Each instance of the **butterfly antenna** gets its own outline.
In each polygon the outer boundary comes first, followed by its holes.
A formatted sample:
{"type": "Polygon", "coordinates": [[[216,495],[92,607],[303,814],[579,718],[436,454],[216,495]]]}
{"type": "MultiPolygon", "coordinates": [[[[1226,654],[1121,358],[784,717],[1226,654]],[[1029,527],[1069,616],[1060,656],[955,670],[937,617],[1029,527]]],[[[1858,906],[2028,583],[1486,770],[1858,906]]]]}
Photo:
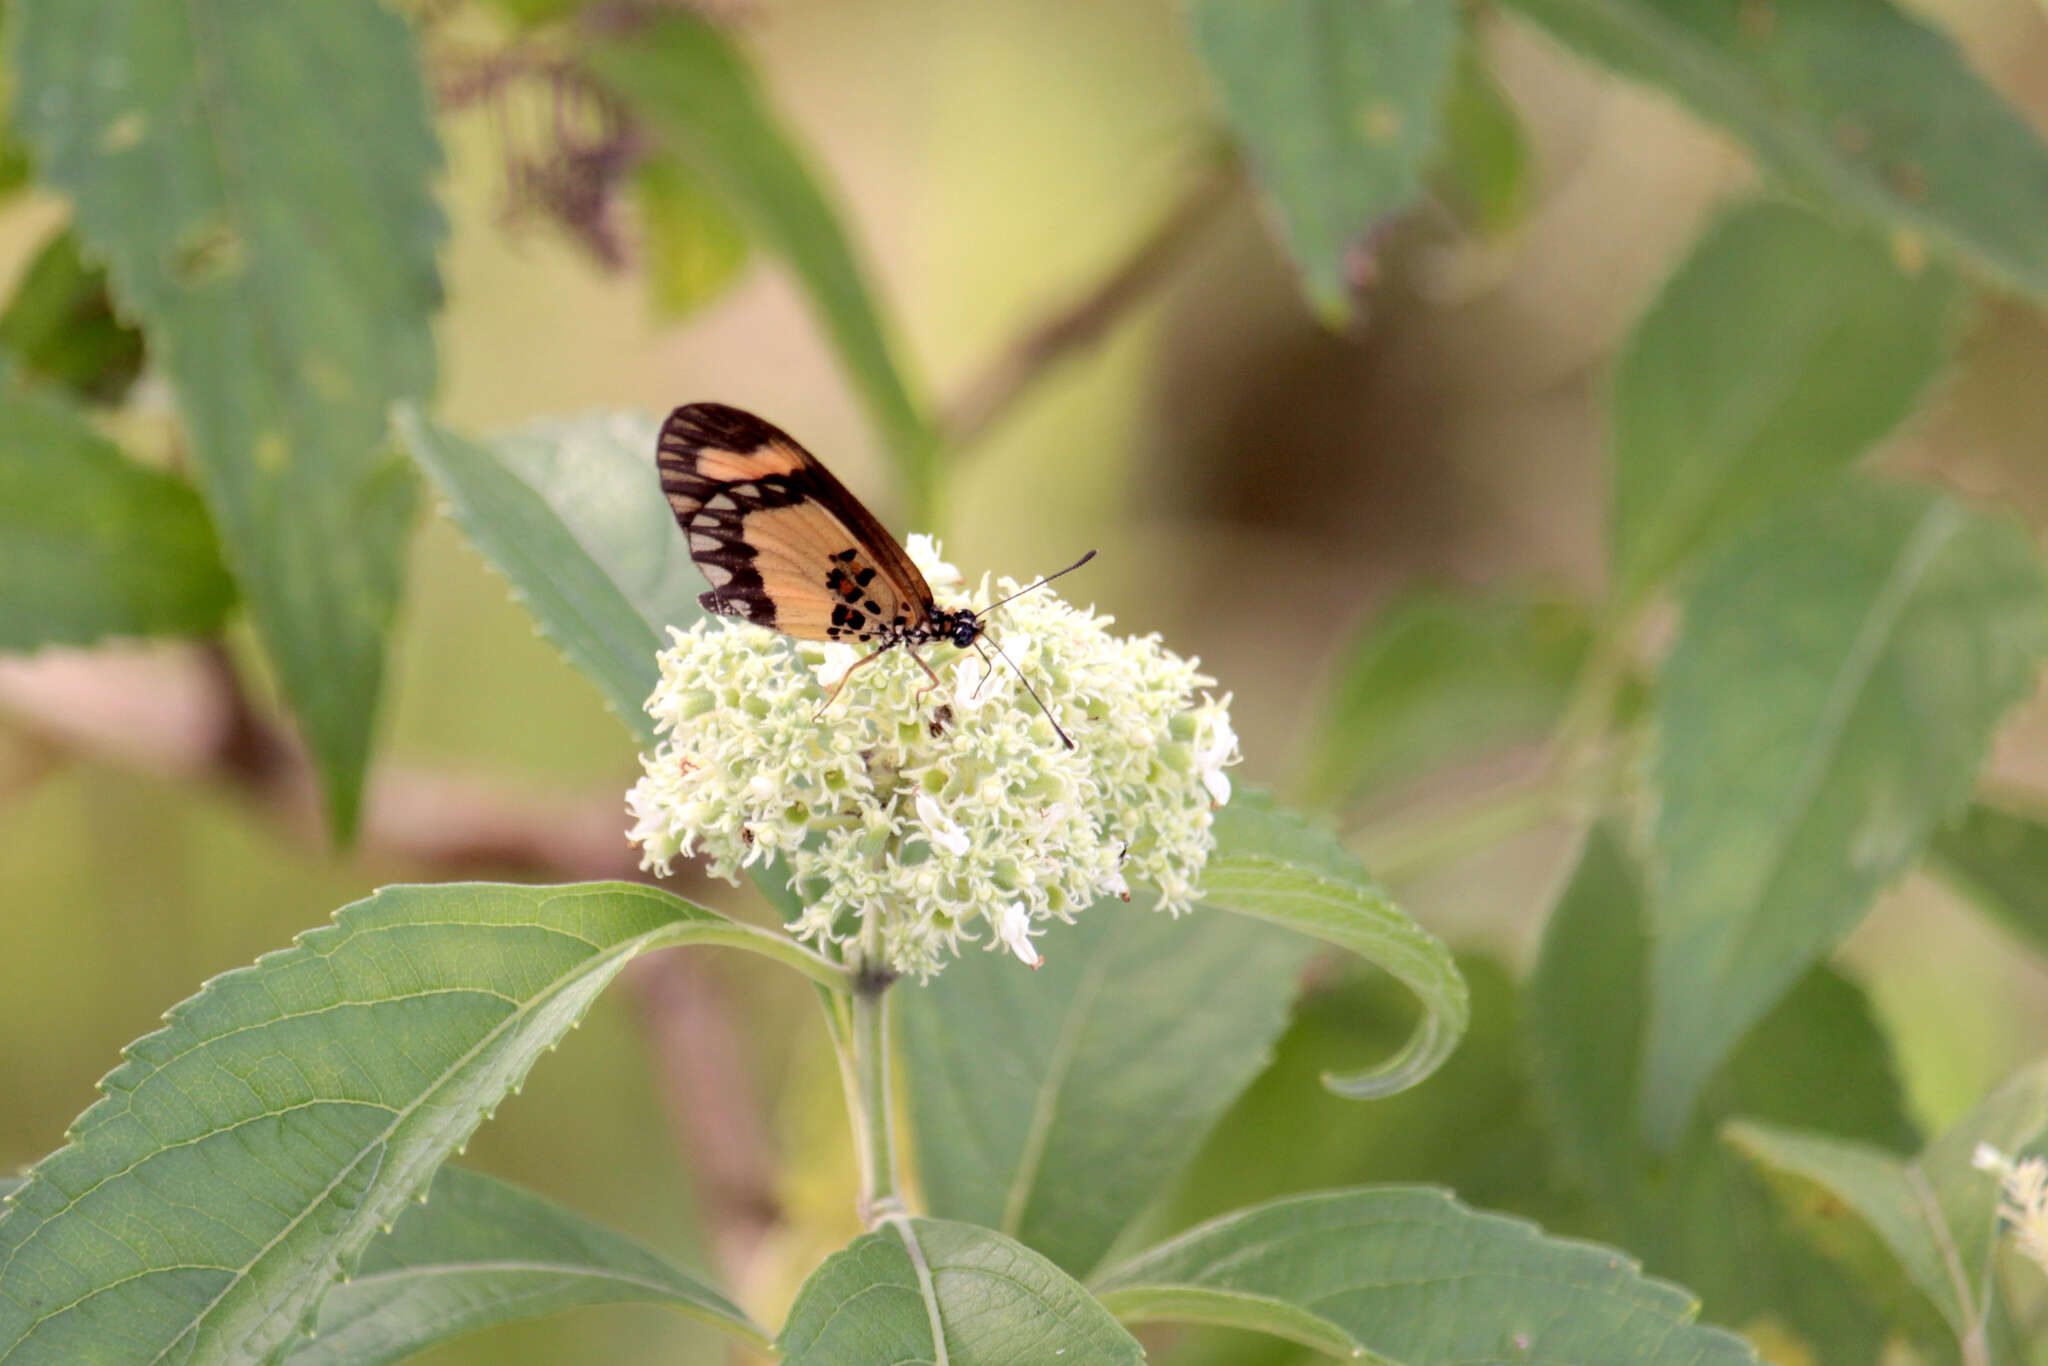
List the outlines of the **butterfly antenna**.
{"type": "Polygon", "coordinates": [[[1006,596],[976,614],[977,618],[986,616],[1001,606],[1083,566],[1095,557],[1097,550],[1091,549],[1073,564],[1050,575],[1045,576],[1033,583],[1006,596]]]}
{"type": "MultiPolygon", "coordinates": [[[[1069,750],[1077,749],[1076,744],[1064,730],[1023,672],[1010,658],[993,636],[984,631],[983,635],[995,649],[998,655],[1010,666],[1033,699],[1039,706],[1061,740],[1069,750]]],[[[1085,563],[1087,557],[1078,563],[1085,563]]]]}

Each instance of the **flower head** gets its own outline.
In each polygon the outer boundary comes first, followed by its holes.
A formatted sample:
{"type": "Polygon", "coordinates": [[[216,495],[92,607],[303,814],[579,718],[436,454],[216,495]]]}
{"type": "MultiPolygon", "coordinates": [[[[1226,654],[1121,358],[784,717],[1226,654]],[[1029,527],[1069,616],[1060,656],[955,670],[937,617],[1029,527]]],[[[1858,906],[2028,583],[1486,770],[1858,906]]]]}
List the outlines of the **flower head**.
{"type": "MultiPolygon", "coordinates": [[[[674,858],[702,854],[714,874],[735,879],[740,869],[771,861],[804,905],[792,931],[819,944],[850,945],[869,931],[891,970],[930,975],[966,939],[1037,961],[1030,935],[1049,918],[1067,919],[1107,895],[1129,899],[1131,885],[1155,889],[1160,909],[1186,910],[1212,845],[1212,808],[1229,797],[1223,768],[1238,758],[1227,704],[1198,691],[1213,682],[1153,637],[1113,637],[1109,618],[1070,605],[1043,588],[1007,605],[995,620],[997,638],[1079,746],[1067,750],[1013,672],[950,646],[923,647],[940,687],[901,649],[891,650],[856,673],[828,708],[825,697],[861,653],[847,645],[816,645],[719,618],[673,634],[647,707],[662,737],[627,800],[644,866],[666,873],[674,858]]],[[[906,546],[945,607],[983,606],[1022,585],[1003,579],[965,593],[929,538],[912,536],[906,546]]]]}
{"type": "Polygon", "coordinates": [[[2000,1217],[2012,1227],[2015,1242],[2023,1254],[2048,1271],[2048,1162],[2039,1157],[2011,1158],[1987,1144],[1979,1144],[1973,1155],[1973,1166],[1999,1176],[2001,1186],[2000,1217]]]}

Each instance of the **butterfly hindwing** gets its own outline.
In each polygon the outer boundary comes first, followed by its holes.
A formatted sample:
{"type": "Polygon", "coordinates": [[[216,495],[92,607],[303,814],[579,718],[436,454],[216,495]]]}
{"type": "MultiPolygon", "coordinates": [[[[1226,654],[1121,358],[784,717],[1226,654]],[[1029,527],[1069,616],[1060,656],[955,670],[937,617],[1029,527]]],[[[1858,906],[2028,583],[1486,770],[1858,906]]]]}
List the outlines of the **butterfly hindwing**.
{"type": "Polygon", "coordinates": [[[657,457],[662,485],[693,556],[713,587],[700,598],[708,611],[737,617],[804,639],[862,641],[894,638],[925,623],[931,601],[929,586],[896,540],[830,472],[782,430],[746,412],[719,404],[697,403],[675,409],[662,428],[657,457]]]}

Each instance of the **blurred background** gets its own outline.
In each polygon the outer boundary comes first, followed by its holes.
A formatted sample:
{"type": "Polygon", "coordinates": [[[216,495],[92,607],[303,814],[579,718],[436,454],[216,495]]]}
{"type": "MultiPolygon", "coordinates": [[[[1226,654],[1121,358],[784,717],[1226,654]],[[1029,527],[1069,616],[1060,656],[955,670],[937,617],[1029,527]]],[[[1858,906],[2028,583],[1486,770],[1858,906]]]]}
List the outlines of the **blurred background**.
{"type": "MultiPolygon", "coordinates": [[[[1664,99],[1597,74],[1525,24],[1494,16],[1481,26],[1488,55],[1534,142],[1534,181],[1519,229],[1479,241],[1429,205],[1385,245],[1358,325],[1339,336],[1317,323],[1246,187],[1198,195],[1157,278],[962,455],[939,533],[961,567],[1024,576],[1103,548],[1069,592],[1201,659],[1235,700],[1248,780],[1288,788],[1332,658],[1390,596],[1419,582],[1597,592],[1606,494],[1602,394],[1615,342],[1719,203],[1754,187],[1743,156],[1664,99]]],[[[748,0],[723,6],[847,214],[915,372],[943,407],[1028,331],[1095,289],[1205,178],[1215,119],[1177,7],[1162,0],[748,0]]],[[[459,869],[428,865],[375,833],[350,856],[230,790],[174,777],[179,728],[210,724],[178,690],[194,663],[187,647],[124,647],[5,663],[0,702],[0,1163],[12,1169],[54,1148],[120,1050],[207,977],[248,962],[383,882],[502,871],[484,848],[459,869]],[[109,754],[54,725],[37,698],[95,699],[148,743],[109,754]]],[[[468,1159],[706,1266],[703,1203],[770,1198],[738,1297],[771,1323],[805,1271],[853,1233],[852,1168],[831,1054],[801,983],[739,957],[707,958],[680,981],[658,962],[638,969],[478,1136],[468,1159]],[[696,1077],[663,1032],[725,1027],[742,1076],[696,1077]],[[722,1129],[680,1116],[676,1097],[711,1093],[740,1113],[722,1129]]],[[[802,439],[901,531],[882,454],[802,300],[774,261],[759,254],[733,288],[684,319],[665,314],[634,266],[640,224],[623,223],[627,268],[612,270],[558,225],[508,199],[507,151],[523,134],[476,106],[443,112],[448,217],[439,417],[462,430],[491,433],[536,417],[717,399],[758,410],[802,439]]],[[[637,770],[624,732],[447,521],[421,518],[386,703],[381,771],[431,775],[465,800],[535,805],[594,862],[629,867],[620,797],[637,770]]],[[[1897,888],[1844,950],[1889,1022],[1914,1108],[1929,1125],[1954,1117],[2048,1034],[2048,972],[1928,883],[1897,888]]],[[[1881,457],[2048,523],[2048,327],[2028,308],[1982,303],[1942,388],[1881,457]]],[[[1562,827],[1525,833],[1392,888],[1412,915],[1456,945],[1521,969],[1574,837],[1562,827]]],[[[704,1361],[716,1350],[665,1314],[620,1308],[499,1331],[433,1354],[431,1362],[704,1361]]],[[[2048,11],[2034,0],[1942,0],[1923,6],[2037,127],[2048,126],[2048,11]]],[[[0,281],[18,275],[64,208],[35,196],[0,214],[0,281]]],[[[2048,710],[2022,713],[1998,751],[2000,774],[2048,782],[2048,710]]],[[[1379,797],[1382,814],[1444,799],[1441,780],[1379,797]]],[[[751,894],[720,886],[692,890],[724,909],[746,909],[751,894]]],[[[465,12],[458,37],[490,42],[492,21],[465,12]]]]}

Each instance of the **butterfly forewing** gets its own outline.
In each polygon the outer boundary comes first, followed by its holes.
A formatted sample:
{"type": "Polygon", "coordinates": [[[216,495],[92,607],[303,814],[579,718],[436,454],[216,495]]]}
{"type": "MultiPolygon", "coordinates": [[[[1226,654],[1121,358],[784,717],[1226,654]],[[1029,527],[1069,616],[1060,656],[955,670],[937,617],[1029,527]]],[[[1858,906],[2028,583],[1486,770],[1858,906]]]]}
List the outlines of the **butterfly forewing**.
{"type": "Polygon", "coordinates": [[[931,605],[931,589],[900,545],[838,480],[785,432],[749,413],[719,404],[695,403],[675,409],[662,428],[657,457],[664,492],[712,589],[700,597],[705,607],[804,639],[862,641],[898,638],[925,625],[931,605]]]}

